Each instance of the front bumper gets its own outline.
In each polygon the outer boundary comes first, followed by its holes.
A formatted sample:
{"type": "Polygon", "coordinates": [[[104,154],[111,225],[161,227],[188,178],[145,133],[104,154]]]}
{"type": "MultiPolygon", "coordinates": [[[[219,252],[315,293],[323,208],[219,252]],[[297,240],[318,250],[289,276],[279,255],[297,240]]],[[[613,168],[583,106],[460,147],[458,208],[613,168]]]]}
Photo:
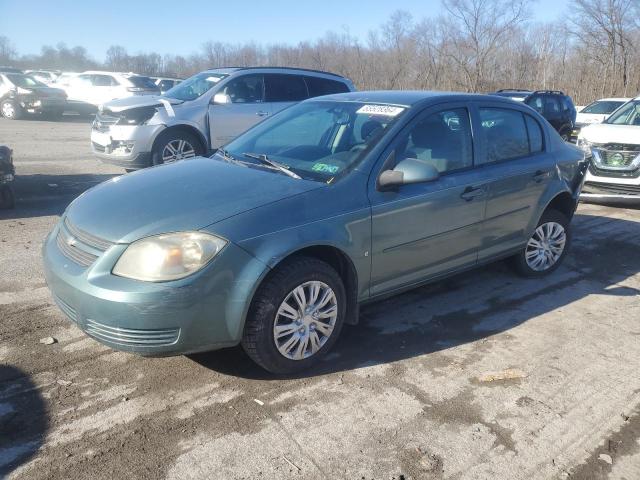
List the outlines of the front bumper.
{"type": "Polygon", "coordinates": [[[241,338],[244,321],[255,288],[268,269],[264,264],[231,243],[204,269],[182,280],[162,283],[141,282],[112,275],[111,269],[127,245],[113,244],[88,267],[81,265],[63,253],[58,245],[58,231],[65,228],[62,221],[48,236],[43,246],[43,258],[46,281],[58,306],[83,331],[100,342],[114,349],[152,356],[177,355],[218,349],[238,344],[241,338]]]}
{"type": "Polygon", "coordinates": [[[591,200],[595,201],[625,203],[632,203],[636,204],[640,202],[640,177],[608,176],[593,173],[593,166],[587,172],[583,188],[580,197],[583,200],[591,200]]]}
{"type": "Polygon", "coordinates": [[[161,131],[165,129],[165,125],[154,125],[120,126],[115,125],[99,130],[93,127],[91,134],[91,147],[94,154],[104,162],[130,169],[142,169],[152,165],[151,152],[154,140],[161,131]]]}

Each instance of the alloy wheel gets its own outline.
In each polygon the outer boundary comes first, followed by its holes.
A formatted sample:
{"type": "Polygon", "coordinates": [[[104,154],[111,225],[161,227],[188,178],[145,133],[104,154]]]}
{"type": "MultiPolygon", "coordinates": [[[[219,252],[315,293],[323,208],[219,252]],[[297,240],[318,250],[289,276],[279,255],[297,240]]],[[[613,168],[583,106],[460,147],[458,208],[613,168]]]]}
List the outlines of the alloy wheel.
{"type": "Polygon", "coordinates": [[[163,163],[171,163],[179,160],[196,157],[196,153],[194,148],[188,141],[181,139],[176,139],[167,143],[163,149],[162,154],[162,159],[163,163]]]}
{"type": "Polygon", "coordinates": [[[5,118],[13,118],[15,115],[15,109],[12,103],[10,102],[6,102],[2,104],[2,113],[5,118]]]}
{"type": "Polygon", "coordinates": [[[333,332],[338,316],[338,306],[336,294],[327,284],[319,281],[310,281],[297,286],[287,295],[277,311],[273,329],[274,340],[277,348],[281,355],[292,360],[302,360],[310,357],[317,353],[327,341],[333,332]]]}
{"type": "Polygon", "coordinates": [[[540,272],[547,270],[555,265],[563,254],[567,239],[566,231],[562,225],[556,222],[547,222],[537,227],[534,233],[527,244],[525,251],[525,257],[527,264],[532,270],[540,272]]]}

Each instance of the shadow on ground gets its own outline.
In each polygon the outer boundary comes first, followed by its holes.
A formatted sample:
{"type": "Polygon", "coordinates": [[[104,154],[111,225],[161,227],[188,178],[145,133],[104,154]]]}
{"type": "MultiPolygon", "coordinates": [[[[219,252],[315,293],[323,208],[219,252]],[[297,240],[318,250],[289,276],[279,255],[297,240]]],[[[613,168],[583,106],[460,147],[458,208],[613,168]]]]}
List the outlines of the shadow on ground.
{"type": "MultiPolygon", "coordinates": [[[[614,218],[579,214],[574,219],[574,246],[564,265],[550,276],[540,279],[523,279],[516,276],[503,261],[449,278],[364,307],[361,311],[359,326],[345,326],[335,348],[318,367],[302,373],[299,378],[350,370],[363,366],[394,362],[443,350],[463,344],[480,340],[511,329],[533,318],[563,307],[590,295],[639,296],[639,290],[618,284],[640,271],[640,258],[637,254],[640,244],[640,223],[614,218]]],[[[252,379],[278,379],[259,368],[238,347],[189,357],[196,362],[220,373],[252,379]]]]}
{"type": "Polygon", "coordinates": [[[49,423],[46,405],[37,387],[27,374],[14,366],[0,365],[0,479],[33,457],[44,442],[49,423]]]}
{"type": "Polygon", "coordinates": [[[92,174],[60,174],[56,175],[40,174],[17,175],[12,185],[16,201],[16,208],[9,210],[0,210],[0,219],[17,219],[56,215],[62,214],[67,205],[86,190],[102,182],[119,175],[102,174],[98,175],[92,174]]]}

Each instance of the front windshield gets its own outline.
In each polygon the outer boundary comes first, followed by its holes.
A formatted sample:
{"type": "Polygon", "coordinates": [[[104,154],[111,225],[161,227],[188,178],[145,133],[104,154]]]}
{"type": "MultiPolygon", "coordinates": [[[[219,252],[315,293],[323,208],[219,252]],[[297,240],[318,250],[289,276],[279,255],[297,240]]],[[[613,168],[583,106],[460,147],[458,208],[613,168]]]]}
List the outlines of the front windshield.
{"type": "Polygon", "coordinates": [[[584,108],[580,113],[597,114],[609,114],[625,103],[624,101],[596,101],[584,108]]]}
{"type": "Polygon", "coordinates": [[[605,122],[609,124],[626,125],[632,125],[636,126],[640,125],[640,98],[627,103],[614,112],[605,122]]]}
{"type": "Polygon", "coordinates": [[[34,78],[26,75],[20,74],[6,74],[7,78],[11,81],[12,84],[18,87],[27,88],[40,87],[44,87],[45,85],[34,78]]]}
{"type": "Polygon", "coordinates": [[[406,111],[406,107],[392,105],[368,104],[358,102],[315,101],[301,103],[286,110],[245,133],[224,147],[225,153],[235,160],[249,162],[253,165],[261,164],[256,157],[267,155],[268,159],[284,166],[302,178],[325,182],[329,182],[341,173],[355,166],[373,146],[377,143],[392,124],[406,111]]]}
{"type": "Polygon", "coordinates": [[[222,79],[228,75],[225,74],[204,72],[195,75],[183,81],[167,91],[163,96],[184,101],[190,101],[198,98],[215,86],[222,79]]]}

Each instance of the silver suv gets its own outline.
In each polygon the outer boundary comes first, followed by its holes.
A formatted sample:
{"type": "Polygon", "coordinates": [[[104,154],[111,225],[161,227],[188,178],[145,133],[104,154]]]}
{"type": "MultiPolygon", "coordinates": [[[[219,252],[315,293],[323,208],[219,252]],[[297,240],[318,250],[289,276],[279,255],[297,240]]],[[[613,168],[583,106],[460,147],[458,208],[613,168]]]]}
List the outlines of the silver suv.
{"type": "Polygon", "coordinates": [[[265,118],[301,100],[322,95],[354,91],[354,86],[350,80],[335,74],[305,69],[254,67],[250,68],[220,68],[199,73],[182,82],[161,96],[129,97],[105,103],[99,111],[93,124],[91,136],[92,150],[102,161],[124,167],[128,171],[179,160],[205,154],[220,147],[265,118]]]}

